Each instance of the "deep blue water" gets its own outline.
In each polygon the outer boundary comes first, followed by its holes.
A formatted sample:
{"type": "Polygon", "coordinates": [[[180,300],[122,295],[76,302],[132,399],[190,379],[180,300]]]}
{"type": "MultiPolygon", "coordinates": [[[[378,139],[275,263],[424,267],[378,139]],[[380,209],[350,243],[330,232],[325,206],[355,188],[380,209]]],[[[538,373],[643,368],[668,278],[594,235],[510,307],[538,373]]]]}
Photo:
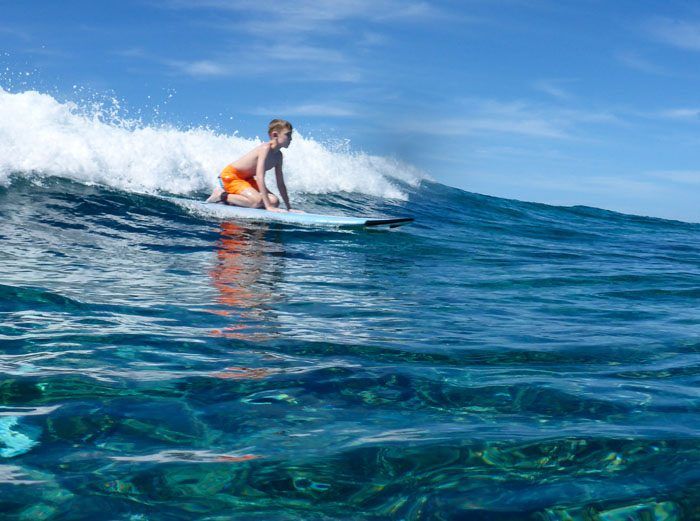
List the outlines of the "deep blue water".
{"type": "Polygon", "coordinates": [[[416,223],[392,232],[322,230],[220,221],[192,214],[167,200],[51,178],[38,185],[19,176],[0,192],[0,510],[3,519],[224,520],[436,519],[443,520],[667,520],[700,518],[700,225],[630,216],[583,207],[563,208],[479,196],[425,181],[417,190],[404,185],[408,201],[383,200],[347,193],[305,197],[305,208],[326,213],[413,215],[416,223]]]}

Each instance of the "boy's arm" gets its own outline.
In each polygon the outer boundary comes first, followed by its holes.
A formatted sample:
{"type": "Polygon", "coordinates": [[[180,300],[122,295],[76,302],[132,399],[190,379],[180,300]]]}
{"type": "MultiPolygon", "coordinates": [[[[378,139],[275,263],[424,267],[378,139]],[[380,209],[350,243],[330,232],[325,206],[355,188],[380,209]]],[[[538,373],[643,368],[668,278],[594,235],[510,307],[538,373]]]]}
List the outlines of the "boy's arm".
{"type": "Polygon", "coordinates": [[[276,181],[280,194],[284,201],[286,205],[288,210],[292,209],[288,196],[288,194],[284,180],[283,176],[282,165],[282,158],[279,162],[275,167],[276,181]]]}
{"type": "Polygon", "coordinates": [[[262,199],[265,209],[270,210],[273,208],[269,201],[268,192],[264,182],[265,170],[265,164],[270,148],[270,144],[264,144],[261,148],[258,154],[255,177],[262,199]]]}

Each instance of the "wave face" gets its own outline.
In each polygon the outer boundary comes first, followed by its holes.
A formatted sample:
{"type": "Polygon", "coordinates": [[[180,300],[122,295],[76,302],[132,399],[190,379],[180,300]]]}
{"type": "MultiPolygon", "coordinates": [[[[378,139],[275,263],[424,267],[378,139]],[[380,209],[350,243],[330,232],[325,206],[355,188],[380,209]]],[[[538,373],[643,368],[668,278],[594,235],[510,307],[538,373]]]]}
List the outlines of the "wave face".
{"type": "Polygon", "coordinates": [[[417,222],[394,232],[349,232],[229,222],[191,213],[161,195],[205,196],[217,167],[254,142],[199,129],[187,132],[104,121],[36,92],[0,96],[0,267],[0,510],[6,519],[96,519],[109,511],[113,519],[225,519],[233,514],[242,519],[486,519],[490,520],[641,519],[692,519],[699,510],[700,364],[700,226],[580,207],[564,208],[478,196],[432,182],[391,160],[331,150],[312,140],[297,139],[289,151],[289,178],[301,207],[326,213],[412,215],[417,222]],[[377,182],[352,184],[340,171],[377,182]]]}

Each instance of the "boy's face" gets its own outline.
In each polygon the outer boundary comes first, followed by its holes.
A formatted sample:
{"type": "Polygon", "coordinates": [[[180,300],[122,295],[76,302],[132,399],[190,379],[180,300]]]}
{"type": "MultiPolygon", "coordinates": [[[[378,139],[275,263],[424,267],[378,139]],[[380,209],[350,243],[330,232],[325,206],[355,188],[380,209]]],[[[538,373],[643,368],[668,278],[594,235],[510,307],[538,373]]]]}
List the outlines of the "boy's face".
{"type": "Polygon", "coordinates": [[[285,129],[280,131],[276,131],[272,133],[272,137],[276,142],[278,147],[283,148],[287,148],[291,142],[292,138],[292,130],[288,129],[285,129]]]}

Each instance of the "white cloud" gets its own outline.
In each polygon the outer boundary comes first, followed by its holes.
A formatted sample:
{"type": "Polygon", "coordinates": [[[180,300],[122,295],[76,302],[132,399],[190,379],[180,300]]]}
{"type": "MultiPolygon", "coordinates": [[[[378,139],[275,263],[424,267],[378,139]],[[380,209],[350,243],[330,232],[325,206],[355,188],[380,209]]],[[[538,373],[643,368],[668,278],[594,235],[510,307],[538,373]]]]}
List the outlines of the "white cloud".
{"type": "Polygon", "coordinates": [[[431,19],[448,19],[444,13],[428,2],[413,0],[335,0],[331,2],[323,0],[172,0],[160,6],[203,12],[210,9],[217,12],[216,32],[227,31],[231,36],[220,37],[219,52],[191,60],[175,59],[156,59],[177,72],[204,79],[238,75],[257,76],[273,74],[281,75],[286,82],[309,81],[355,83],[367,78],[367,62],[358,60],[358,55],[364,55],[368,49],[383,45],[388,41],[381,31],[382,26],[417,22],[422,24],[431,19]]]}
{"type": "Polygon", "coordinates": [[[575,130],[577,125],[588,124],[603,124],[618,123],[619,119],[615,115],[606,112],[565,109],[519,101],[515,102],[505,102],[493,100],[472,100],[462,100],[462,105],[455,103],[455,111],[460,115],[443,118],[427,118],[423,121],[403,122],[400,127],[413,132],[441,136],[462,136],[492,134],[502,134],[515,135],[532,138],[563,139],[575,139],[575,130]]]}
{"type": "Polygon", "coordinates": [[[488,117],[471,119],[467,121],[457,121],[455,125],[450,126],[458,131],[460,127],[472,134],[484,132],[513,134],[517,134],[532,137],[559,138],[565,138],[570,136],[563,126],[554,122],[534,116],[531,117],[523,114],[513,114],[512,117],[506,116],[488,117]]]}
{"type": "Polygon", "coordinates": [[[644,58],[637,53],[628,51],[622,51],[615,54],[615,58],[619,62],[628,67],[636,70],[650,74],[662,75],[667,74],[667,71],[663,68],[644,58]]]}
{"type": "Polygon", "coordinates": [[[304,45],[296,45],[292,47],[284,45],[273,45],[271,46],[261,46],[254,50],[254,54],[262,59],[283,62],[297,61],[301,62],[325,64],[341,64],[348,62],[342,53],[336,50],[318,46],[304,45]]]}
{"type": "Polygon", "coordinates": [[[646,175],[653,178],[665,181],[669,181],[677,183],[697,186],[700,185],[700,170],[674,170],[672,171],[662,171],[652,172],[646,175]]]}
{"type": "Polygon", "coordinates": [[[664,189],[656,182],[648,180],[617,176],[591,176],[589,177],[580,177],[572,178],[571,188],[575,190],[580,190],[592,193],[597,193],[605,195],[612,193],[619,193],[628,196],[654,196],[664,189]]]}
{"type": "Polygon", "coordinates": [[[269,38],[273,35],[282,38],[302,39],[310,35],[319,34],[335,34],[342,29],[342,23],[352,20],[356,20],[374,23],[408,22],[425,22],[431,19],[447,19],[446,14],[428,2],[399,0],[335,0],[331,2],[324,0],[298,0],[294,1],[272,0],[173,0],[167,4],[171,7],[202,10],[211,9],[238,14],[235,20],[235,26],[257,36],[269,38]]]}
{"type": "Polygon", "coordinates": [[[327,104],[319,103],[314,104],[304,104],[293,106],[282,107],[273,109],[262,107],[254,110],[251,114],[260,115],[266,115],[283,114],[292,116],[329,117],[353,117],[359,115],[354,107],[343,104],[335,104],[331,103],[327,104]]]}
{"type": "Polygon", "coordinates": [[[428,16],[441,16],[442,12],[433,5],[426,1],[396,0],[335,0],[331,2],[324,0],[177,0],[171,0],[168,4],[172,7],[195,9],[210,8],[228,11],[254,13],[261,13],[268,16],[275,16],[298,20],[336,20],[350,18],[360,18],[372,20],[387,20],[413,18],[423,20],[428,16]]]}
{"type": "Polygon", "coordinates": [[[185,73],[191,76],[200,77],[227,76],[233,74],[231,68],[221,63],[217,63],[210,60],[199,60],[201,61],[187,62],[180,62],[177,66],[185,73]]]}
{"type": "Polygon", "coordinates": [[[534,89],[547,94],[557,99],[566,100],[573,98],[572,94],[564,89],[561,85],[564,83],[569,83],[573,80],[567,80],[544,79],[536,81],[533,85],[534,89]]]}
{"type": "Polygon", "coordinates": [[[286,83],[299,82],[320,82],[353,83],[359,82],[362,78],[362,73],[352,65],[345,65],[342,60],[335,60],[331,54],[323,54],[321,49],[318,56],[312,57],[313,53],[309,52],[296,58],[279,55],[273,49],[268,51],[248,51],[234,57],[217,58],[189,61],[159,59],[158,62],[179,73],[202,79],[221,77],[233,77],[240,76],[248,78],[259,77],[284,78],[286,83]]]}
{"type": "Polygon", "coordinates": [[[667,18],[655,18],[646,24],[647,31],[657,40],[670,45],[687,50],[700,51],[700,21],[693,21],[679,20],[667,18]]]}
{"type": "Polygon", "coordinates": [[[141,59],[150,57],[148,53],[143,49],[139,47],[130,47],[114,51],[114,54],[120,56],[128,58],[141,58],[141,59]]]}
{"type": "Polygon", "coordinates": [[[27,31],[20,29],[14,26],[0,25],[0,34],[6,34],[12,37],[15,37],[25,41],[29,41],[32,40],[31,33],[27,31]]]}
{"type": "Polygon", "coordinates": [[[674,109],[669,109],[658,112],[658,116],[665,119],[688,120],[695,120],[700,121],[700,108],[676,108],[674,109]]]}
{"type": "Polygon", "coordinates": [[[361,70],[346,59],[342,53],[321,46],[299,45],[292,50],[282,45],[264,45],[252,44],[227,53],[223,53],[203,59],[188,60],[166,58],[146,52],[139,48],[128,48],[114,52],[115,55],[148,61],[166,67],[176,74],[182,74],[201,79],[242,76],[248,77],[271,76],[282,78],[287,82],[307,81],[322,82],[355,83],[361,80],[363,76],[361,70]]]}
{"type": "Polygon", "coordinates": [[[437,120],[404,122],[399,127],[405,131],[421,134],[426,134],[437,136],[455,137],[462,136],[490,134],[512,134],[530,137],[551,138],[561,139],[569,137],[565,131],[546,121],[535,119],[475,118],[446,118],[437,120]]]}

